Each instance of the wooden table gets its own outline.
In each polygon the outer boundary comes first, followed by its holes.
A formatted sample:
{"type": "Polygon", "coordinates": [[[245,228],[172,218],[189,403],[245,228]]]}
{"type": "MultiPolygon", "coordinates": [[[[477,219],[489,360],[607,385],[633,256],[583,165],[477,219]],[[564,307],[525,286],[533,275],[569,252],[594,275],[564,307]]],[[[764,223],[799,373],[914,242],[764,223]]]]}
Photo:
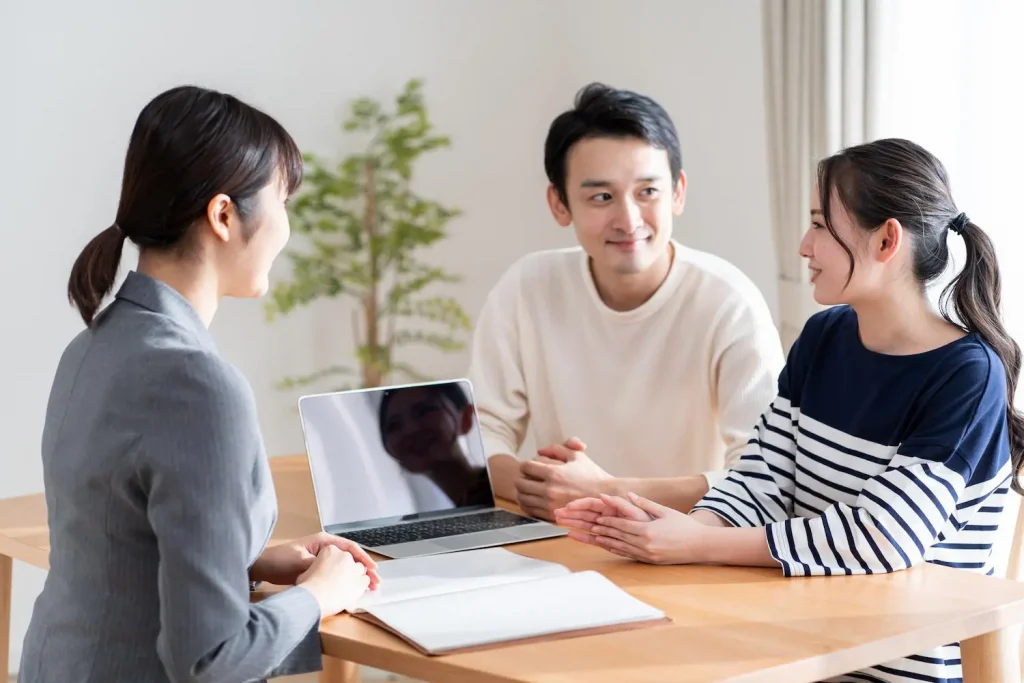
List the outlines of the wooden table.
{"type": "MultiPolygon", "coordinates": [[[[665,610],[675,622],[665,627],[546,642],[436,658],[422,656],[396,638],[368,624],[346,616],[327,618],[321,626],[325,656],[324,681],[347,680],[358,663],[426,680],[484,683],[535,681],[546,683],[644,681],[762,683],[814,681],[905,656],[942,644],[961,641],[965,683],[1003,683],[1020,680],[1018,668],[1001,645],[999,630],[1024,622],[1024,584],[931,565],[885,576],[784,579],[777,570],[721,567],[656,567],[629,562],[565,538],[508,547],[518,553],[566,564],[571,570],[596,569],[637,597],[665,610]]],[[[41,494],[0,501],[0,672],[7,665],[12,558],[47,568],[48,544],[44,502],[41,494]]],[[[272,458],[281,515],[274,539],[280,541],[320,530],[305,457],[272,458]]]]}

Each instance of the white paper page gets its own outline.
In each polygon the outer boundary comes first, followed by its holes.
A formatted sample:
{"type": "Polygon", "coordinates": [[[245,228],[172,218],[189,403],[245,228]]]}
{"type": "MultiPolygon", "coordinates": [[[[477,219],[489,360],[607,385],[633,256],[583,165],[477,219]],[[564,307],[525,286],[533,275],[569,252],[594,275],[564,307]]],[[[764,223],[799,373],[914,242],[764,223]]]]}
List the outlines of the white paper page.
{"type": "Polygon", "coordinates": [[[528,558],[499,547],[378,562],[378,572],[382,579],[380,587],[375,591],[367,591],[349,611],[354,612],[361,611],[373,606],[411,599],[566,574],[570,571],[560,564],[528,558]]]}
{"type": "Polygon", "coordinates": [[[456,649],[591,628],[625,624],[664,618],[663,612],[634,598],[597,572],[589,571],[532,581],[492,587],[373,607],[366,611],[431,653],[442,653],[456,649]]]}

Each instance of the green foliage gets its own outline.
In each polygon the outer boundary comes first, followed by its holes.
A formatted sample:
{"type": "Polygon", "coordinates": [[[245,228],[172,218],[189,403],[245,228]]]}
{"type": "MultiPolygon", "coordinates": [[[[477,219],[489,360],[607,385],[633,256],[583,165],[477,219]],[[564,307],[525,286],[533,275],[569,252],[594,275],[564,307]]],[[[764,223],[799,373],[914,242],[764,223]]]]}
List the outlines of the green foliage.
{"type": "Polygon", "coordinates": [[[447,238],[446,223],[460,215],[459,210],[416,195],[410,187],[415,162],[424,153],[451,146],[449,137],[435,134],[423,100],[421,80],[413,79],[396,98],[394,112],[387,112],[374,99],[360,98],[353,102],[343,130],[366,138],[365,146],[333,167],[314,155],[305,154],[306,172],[302,190],[290,202],[289,214],[293,230],[307,240],[308,250],[286,252],[293,265],[293,279],[275,284],[266,307],[268,321],[321,298],[347,297],[356,300],[359,312],[353,316],[352,331],[358,370],[337,364],[306,376],[284,380],[281,387],[298,387],[335,375],[358,375],[358,386],[367,387],[389,383],[395,373],[411,380],[427,378],[414,368],[396,359],[397,350],[413,344],[425,345],[446,353],[464,348],[460,333],[471,328],[471,320],[456,299],[429,293],[431,286],[459,282],[460,277],[419,261],[415,252],[447,238]],[[427,323],[432,329],[419,329],[415,323],[427,323]]]}

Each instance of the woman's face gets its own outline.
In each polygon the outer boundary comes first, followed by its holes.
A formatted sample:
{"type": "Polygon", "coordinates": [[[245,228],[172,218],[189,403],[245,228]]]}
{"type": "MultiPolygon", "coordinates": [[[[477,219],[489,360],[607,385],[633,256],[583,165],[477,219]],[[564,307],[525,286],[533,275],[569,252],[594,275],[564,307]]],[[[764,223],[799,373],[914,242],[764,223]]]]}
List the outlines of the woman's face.
{"type": "Polygon", "coordinates": [[[822,305],[853,304],[876,295],[884,280],[880,271],[886,267],[886,263],[870,256],[879,251],[876,244],[884,235],[874,236],[858,227],[853,217],[842,204],[838,194],[834,190],[831,199],[831,223],[837,234],[853,253],[853,273],[850,277],[851,262],[849,254],[826,227],[817,186],[812,189],[811,199],[810,224],[800,244],[799,253],[806,259],[815,301],[822,305]]]}
{"type": "Polygon", "coordinates": [[[403,468],[413,473],[425,473],[452,456],[453,447],[458,437],[466,431],[463,427],[465,412],[457,409],[451,400],[438,391],[433,391],[425,387],[414,387],[395,391],[389,398],[382,421],[382,441],[387,452],[398,461],[403,468]]]}
{"type": "Polygon", "coordinates": [[[244,225],[236,212],[232,213],[218,233],[222,238],[216,242],[215,256],[221,293],[224,296],[243,298],[264,296],[269,290],[269,274],[274,261],[286,245],[290,235],[290,225],[286,208],[287,190],[279,175],[275,174],[274,179],[256,195],[255,207],[244,225]]]}

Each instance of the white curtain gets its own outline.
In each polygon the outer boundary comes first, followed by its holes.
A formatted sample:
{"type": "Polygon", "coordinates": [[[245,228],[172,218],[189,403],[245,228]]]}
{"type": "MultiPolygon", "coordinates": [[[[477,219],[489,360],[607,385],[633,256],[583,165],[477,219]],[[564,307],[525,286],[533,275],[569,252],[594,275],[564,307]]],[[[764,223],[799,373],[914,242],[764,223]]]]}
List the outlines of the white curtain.
{"type": "Polygon", "coordinates": [[[771,207],[779,274],[779,327],[784,347],[788,350],[809,316],[821,308],[812,299],[806,264],[798,254],[799,242],[809,222],[810,199],[817,161],[843,148],[872,139],[876,127],[879,85],[879,0],[763,0],[765,87],[771,207]]]}

